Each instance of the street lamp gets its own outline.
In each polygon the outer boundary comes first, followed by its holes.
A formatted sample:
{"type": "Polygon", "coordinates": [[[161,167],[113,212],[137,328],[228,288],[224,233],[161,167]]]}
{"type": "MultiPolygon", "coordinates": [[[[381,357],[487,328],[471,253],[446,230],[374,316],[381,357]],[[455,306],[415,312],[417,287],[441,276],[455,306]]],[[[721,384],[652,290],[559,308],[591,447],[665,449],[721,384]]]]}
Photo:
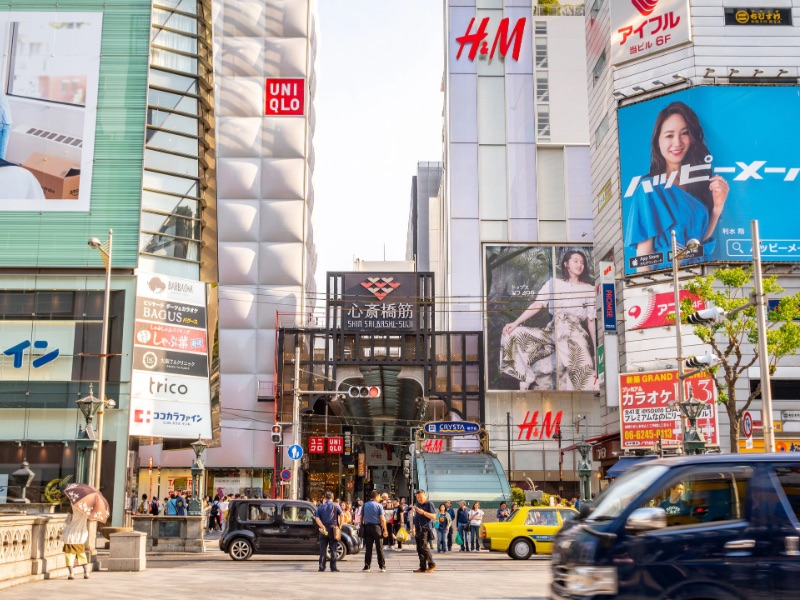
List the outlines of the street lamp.
{"type": "Polygon", "coordinates": [[[92,421],[102,404],[101,400],[93,395],[93,385],[90,383],[90,388],[89,395],[76,401],[76,404],[83,415],[85,420],[85,426],[77,441],[78,459],[77,477],[79,482],[92,484],[95,465],[93,458],[97,446],[96,441],[97,438],[92,427],[92,421]],[[87,462],[87,452],[90,457],[87,462]]]}
{"type": "Polygon", "coordinates": [[[109,228],[107,241],[104,245],[98,238],[93,237],[88,240],[88,245],[100,252],[106,272],[105,282],[102,329],[100,361],[99,386],[99,393],[101,404],[97,413],[97,444],[96,463],[94,471],[93,486],[100,491],[102,462],[102,446],[104,405],[111,405],[106,400],[105,394],[107,374],[108,350],[108,336],[110,301],[112,254],[112,236],[113,230],[109,228]]]}
{"type": "Polygon", "coordinates": [[[678,249],[675,230],[672,230],[671,234],[672,242],[672,262],[674,294],[675,314],[675,325],[678,371],[678,403],[682,404],[685,400],[684,379],[682,339],[680,301],[679,278],[679,262],[690,255],[700,247],[700,242],[696,239],[690,239],[682,249],[678,249]]]}
{"type": "Polygon", "coordinates": [[[563,498],[563,462],[562,439],[562,432],[561,428],[560,423],[556,423],[556,430],[552,437],[552,438],[557,440],[558,444],[559,460],[559,483],[558,487],[559,493],[559,497],[563,498]]]}
{"type": "Polygon", "coordinates": [[[202,515],[202,501],[200,493],[204,470],[204,464],[201,457],[202,454],[209,446],[208,442],[203,441],[199,435],[196,441],[190,444],[195,454],[195,460],[192,465],[191,470],[193,481],[192,489],[193,495],[188,507],[188,512],[189,516],[198,516],[202,515]]]}
{"type": "Polygon", "coordinates": [[[577,446],[581,459],[578,466],[578,471],[580,483],[580,500],[582,501],[591,499],[591,488],[592,460],[590,456],[592,445],[585,441],[585,437],[577,446]]]}
{"type": "Polygon", "coordinates": [[[697,420],[700,416],[706,404],[693,397],[691,386],[689,389],[689,399],[678,403],[680,410],[689,421],[690,426],[688,431],[685,432],[683,443],[685,454],[700,454],[704,453],[705,447],[705,441],[702,435],[697,428],[697,420]]]}

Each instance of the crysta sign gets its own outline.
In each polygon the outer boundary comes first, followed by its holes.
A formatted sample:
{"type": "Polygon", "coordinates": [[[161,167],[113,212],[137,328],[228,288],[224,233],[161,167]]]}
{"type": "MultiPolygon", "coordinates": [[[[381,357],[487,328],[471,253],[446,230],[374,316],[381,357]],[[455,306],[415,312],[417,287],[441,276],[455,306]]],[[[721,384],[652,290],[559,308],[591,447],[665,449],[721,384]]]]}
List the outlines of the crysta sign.
{"type": "Polygon", "coordinates": [[[424,429],[425,433],[436,435],[473,435],[479,433],[480,427],[477,423],[458,421],[442,421],[440,422],[430,422],[425,424],[424,429]]]}
{"type": "Polygon", "coordinates": [[[456,59],[460,59],[465,46],[469,46],[468,60],[473,61],[479,54],[482,59],[488,58],[492,60],[499,49],[499,57],[505,59],[510,49],[513,60],[518,61],[526,22],[526,18],[520,18],[509,32],[510,21],[508,17],[501,19],[490,48],[487,31],[490,21],[490,17],[483,18],[475,31],[472,31],[477,18],[472,17],[465,33],[456,39],[459,45],[456,59]]]}

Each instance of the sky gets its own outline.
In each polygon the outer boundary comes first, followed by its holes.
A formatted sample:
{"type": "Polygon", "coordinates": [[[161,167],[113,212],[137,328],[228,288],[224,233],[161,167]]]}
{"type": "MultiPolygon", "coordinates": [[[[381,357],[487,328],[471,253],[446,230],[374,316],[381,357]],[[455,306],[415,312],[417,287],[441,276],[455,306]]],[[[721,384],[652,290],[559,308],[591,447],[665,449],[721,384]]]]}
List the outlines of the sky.
{"type": "Polygon", "coordinates": [[[318,0],[320,31],[316,112],[313,228],[318,258],[316,276],[319,292],[324,293],[326,271],[352,271],[353,259],[378,260],[386,260],[404,260],[412,177],[418,161],[441,161],[443,39],[442,0],[403,0],[399,3],[380,0],[318,0]]]}

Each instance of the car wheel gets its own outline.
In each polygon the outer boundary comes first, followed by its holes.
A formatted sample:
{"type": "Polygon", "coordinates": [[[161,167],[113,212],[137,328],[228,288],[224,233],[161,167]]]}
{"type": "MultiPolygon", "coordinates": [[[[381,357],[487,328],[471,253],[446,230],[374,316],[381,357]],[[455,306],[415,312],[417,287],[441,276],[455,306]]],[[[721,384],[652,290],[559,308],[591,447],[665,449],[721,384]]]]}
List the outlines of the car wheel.
{"type": "Polygon", "coordinates": [[[236,561],[243,561],[248,559],[252,556],[253,550],[251,543],[247,540],[242,538],[237,538],[230,543],[228,551],[231,558],[236,561]]]}
{"type": "MultiPolygon", "coordinates": [[[[336,553],[336,561],[342,560],[346,560],[347,556],[347,550],[344,542],[340,540],[337,542],[336,553]]],[[[328,548],[326,555],[329,560],[330,558],[330,549],[328,548]]]]}
{"type": "Polygon", "coordinates": [[[517,560],[528,560],[535,551],[533,544],[524,538],[519,538],[512,541],[508,553],[511,558],[517,560]]]}

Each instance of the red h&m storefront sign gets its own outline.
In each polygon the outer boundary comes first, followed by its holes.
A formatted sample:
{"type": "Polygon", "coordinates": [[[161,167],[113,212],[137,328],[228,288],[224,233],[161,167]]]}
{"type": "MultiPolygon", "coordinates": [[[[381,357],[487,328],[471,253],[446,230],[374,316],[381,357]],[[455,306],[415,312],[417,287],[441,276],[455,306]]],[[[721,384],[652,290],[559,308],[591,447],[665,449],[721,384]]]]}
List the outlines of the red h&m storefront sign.
{"type": "Polygon", "coordinates": [[[305,80],[301,78],[266,78],[266,87],[265,116],[304,116],[305,80]]]}
{"type": "Polygon", "coordinates": [[[460,58],[465,46],[470,45],[468,57],[473,62],[479,52],[481,58],[493,59],[499,45],[499,56],[504,59],[511,48],[512,58],[518,62],[520,53],[526,18],[519,18],[509,34],[510,19],[506,17],[501,20],[490,49],[487,39],[488,35],[487,30],[490,18],[485,16],[474,33],[473,26],[476,20],[472,18],[464,35],[455,39],[459,46],[456,59],[460,58]]]}

